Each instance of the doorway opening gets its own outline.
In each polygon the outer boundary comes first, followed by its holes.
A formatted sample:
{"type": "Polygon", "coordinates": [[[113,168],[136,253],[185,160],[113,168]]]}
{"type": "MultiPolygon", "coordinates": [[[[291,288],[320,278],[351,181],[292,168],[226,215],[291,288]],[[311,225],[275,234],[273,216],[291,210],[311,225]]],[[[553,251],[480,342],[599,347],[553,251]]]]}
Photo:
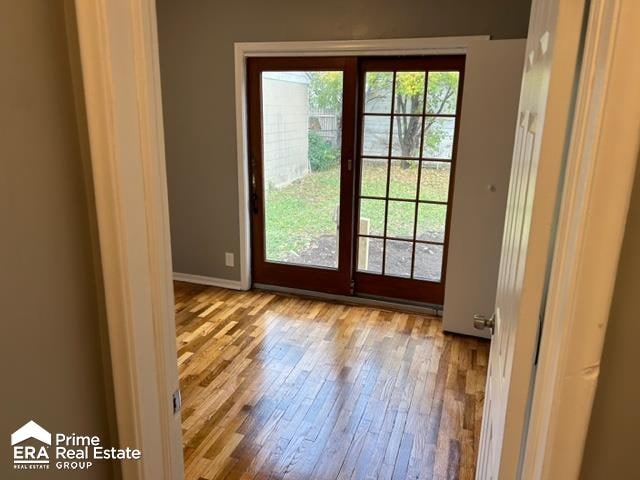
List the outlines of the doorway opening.
{"type": "Polygon", "coordinates": [[[440,56],[396,57],[249,58],[247,64],[252,226],[252,279],[257,283],[346,295],[367,295],[441,305],[443,301],[452,194],[465,61],[464,55],[444,55],[440,56]]]}

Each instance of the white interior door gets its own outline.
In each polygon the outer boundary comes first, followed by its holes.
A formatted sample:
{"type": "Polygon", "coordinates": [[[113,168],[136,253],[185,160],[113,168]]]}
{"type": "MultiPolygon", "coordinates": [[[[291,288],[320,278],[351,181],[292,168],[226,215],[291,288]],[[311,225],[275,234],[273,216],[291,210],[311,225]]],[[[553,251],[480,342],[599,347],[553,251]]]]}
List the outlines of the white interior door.
{"type": "Polygon", "coordinates": [[[584,5],[584,1],[534,0],[529,29],[505,222],[494,318],[494,330],[489,361],[476,479],[518,479],[518,466],[533,368],[548,257],[553,230],[553,221],[571,106],[575,83],[584,5]]]}

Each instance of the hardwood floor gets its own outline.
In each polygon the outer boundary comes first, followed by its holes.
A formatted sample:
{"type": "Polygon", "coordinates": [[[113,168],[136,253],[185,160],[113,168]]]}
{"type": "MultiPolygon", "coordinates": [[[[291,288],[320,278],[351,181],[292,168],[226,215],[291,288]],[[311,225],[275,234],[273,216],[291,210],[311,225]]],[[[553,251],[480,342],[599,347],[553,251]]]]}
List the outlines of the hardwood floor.
{"type": "Polygon", "coordinates": [[[479,434],[488,351],[488,342],[442,333],[440,318],[319,301],[258,291],[242,292],[175,282],[178,359],[183,402],[182,416],[186,479],[406,479],[473,479],[479,434]]]}

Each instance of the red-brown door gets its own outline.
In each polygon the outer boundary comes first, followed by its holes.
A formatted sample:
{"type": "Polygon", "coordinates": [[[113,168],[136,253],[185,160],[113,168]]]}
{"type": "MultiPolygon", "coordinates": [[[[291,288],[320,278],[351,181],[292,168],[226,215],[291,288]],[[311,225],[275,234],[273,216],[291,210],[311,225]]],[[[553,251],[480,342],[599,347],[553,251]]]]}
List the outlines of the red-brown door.
{"type": "Polygon", "coordinates": [[[441,305],[443,301],[452,194],[464,68],[464,56],[433,56],[417,58],[387,58],[365,59],[360,62],[358,170],[356,242],[355,289],[359,293],[424,302],[441,305]]]}
{"type": "Polygon", "coordinates": [[[252,58],[248,60],[249,125],[251,163],[252,217],[252,273],[254,283],[258,283],[343,294],[351,293],[352,249],[351,225],[353,216],[353,172],[356,88],[357,79],[355,58],[326,57],[322,58],[252,58]]]}
{"type": "Polygon", "coordinates": [[[358,294],[443,304],[453,180],[463,78],[464,56],[436,56],[432,57],[368,58],[253,58],[248,60],[248,94],[252,205],[252,269],[254,283],[274,285],[343,294],[358,294]]]}

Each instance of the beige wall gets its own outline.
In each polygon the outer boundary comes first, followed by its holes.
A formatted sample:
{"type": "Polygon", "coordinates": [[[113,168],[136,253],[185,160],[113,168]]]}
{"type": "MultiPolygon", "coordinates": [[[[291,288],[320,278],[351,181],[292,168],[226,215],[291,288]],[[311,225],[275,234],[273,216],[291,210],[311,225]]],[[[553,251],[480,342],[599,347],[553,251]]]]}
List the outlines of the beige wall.
{"type": "Polygon", "coordinates": [[[589,480],[638,478],[640,469],[638,465],[640,450],[640,372],[640,259],[640,168],[637,168],[629,213],[606,335],[599,379],[583,460],[581,479],[589,480]]]}
{"type": "Polygon", "coordinates": [[[63,0],[21,0],[0,2],[0,162],[0,217],[3,223],[0,238],[0,298],[2,324],[0,374],[3,381],[0,423],[0,478],[82,478],[101,479],[114,478],[113,464],[101,463],[88,472],[13,472],[11,465],[10,433],[32,418],[50,432],[73,432],[99,435],[106,444],[111,444],[98,318],[100,310],[93,257],[91,227],[74,101],[66,34],[63,0]]]}
{"type": "Polygon", "coordinates": [[[233,43],[244,41],[288,41],[411,37],[490,34],[495,38],[521,38],[526,36],[530,4],[530,0],[450,0],[326,0],[322,2],[245,0],[230,2],[157,0],[159,36],[174,271],[234,280],[239,279],[238,260],[235,268],[224,267],[224,251],[239,253],[239,240],[234,91],[233,43]]]}

